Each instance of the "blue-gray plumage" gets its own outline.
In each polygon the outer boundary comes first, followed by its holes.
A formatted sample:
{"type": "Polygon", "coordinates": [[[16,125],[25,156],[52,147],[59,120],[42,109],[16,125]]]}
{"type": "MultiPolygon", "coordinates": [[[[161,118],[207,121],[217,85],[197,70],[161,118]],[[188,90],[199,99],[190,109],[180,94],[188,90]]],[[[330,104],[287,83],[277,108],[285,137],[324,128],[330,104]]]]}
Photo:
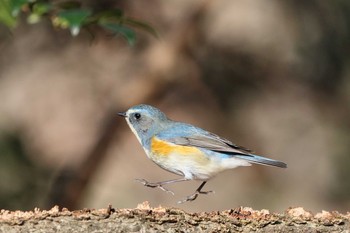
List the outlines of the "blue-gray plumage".
{"type": "Polygon", "coordinates": [[[214,134],[192,125],[171,120],[162,112],[158,109],[149,105],[142,104],[133,107],[119,115],[123,116],[143,147],[148,157],[154,162],[162,168],[173,173],[183,176],[184,178],[173,180],[154,183],[147,182],[146,180],[138,180],[146,186],[151,187],[157,187],[168,192],[172,192],[166,189],[163,185],[176,182],[195,179],[204,181],[192,196],[191,195],[181,202],[192,201],[196,199],[199,194],[206,194],[210,192],[200,191],[207,181],[218,173],[222,171],[240,166],[248,166],[252,163],[283,168],[288,167],[285,163],[253,154],[250,150],[236,145],[229,141],[214,134]]]}

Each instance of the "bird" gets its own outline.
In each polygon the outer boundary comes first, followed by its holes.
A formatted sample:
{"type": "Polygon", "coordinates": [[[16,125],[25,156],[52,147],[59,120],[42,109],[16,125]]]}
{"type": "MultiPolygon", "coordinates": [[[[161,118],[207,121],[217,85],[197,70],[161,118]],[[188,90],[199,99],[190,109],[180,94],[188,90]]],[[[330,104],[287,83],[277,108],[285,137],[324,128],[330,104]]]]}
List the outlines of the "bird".
{"type": "Polygon", "coordinates": [[[257,164],[283,168],[288,168],[286,163],[254,154],[251,150],[237,145],[228,140],[208,131],[190,124],[176,121],[170,119],[159,109],[150,105],[140,104],[130,108],[125,112],[119,112],[118,115],[124,117],[127,123],[146,153],[147,157],[161,168],[167,171],[175,174],[181,176],[181,178],[157,182],[149,182],[144,179],[136,179],[145,186],[152,188],[159,188],[174,195],[172,191],[165,187],[165,185],[180,182],[195,180],[201,181],[200,186],[190,195],[179,201],[178,204],[196,200],[199,195],[213,193],[213,191],[204,191],[202,190],[206,183],[220,172],[242,166],[249,166],[252,164],[257,164]]]}

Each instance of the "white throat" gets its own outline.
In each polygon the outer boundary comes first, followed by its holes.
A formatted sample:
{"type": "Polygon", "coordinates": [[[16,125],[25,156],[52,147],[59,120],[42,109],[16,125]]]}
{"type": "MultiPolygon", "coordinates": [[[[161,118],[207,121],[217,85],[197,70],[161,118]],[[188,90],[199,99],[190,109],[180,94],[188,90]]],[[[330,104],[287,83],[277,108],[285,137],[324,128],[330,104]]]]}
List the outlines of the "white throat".
{"type": "Polygon", "coordinates": [[[126,119],[126,121],[132,131],[138,140],[141,145],[142,145],[142,143],[141,139],[136,131],[130,122],[126,119]]]}
{"type": "MultiPolygon", "coordinates": [[[[135,129],[126,117],[126,121],[132,131],[138,140],[141,145],[142,145],[142,143],[141,139],[135,129]]],[[[127,113],[128,116],[136,111],[131,110],[128,110],[127,113]]]]}

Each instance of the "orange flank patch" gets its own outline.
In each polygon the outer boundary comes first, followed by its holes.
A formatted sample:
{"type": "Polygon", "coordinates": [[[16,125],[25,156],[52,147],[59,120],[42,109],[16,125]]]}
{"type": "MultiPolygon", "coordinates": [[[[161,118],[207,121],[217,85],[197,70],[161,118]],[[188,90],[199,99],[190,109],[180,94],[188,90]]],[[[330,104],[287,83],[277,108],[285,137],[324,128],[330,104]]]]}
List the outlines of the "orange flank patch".
{"type": "Polygon", "coordinates": [[[184,146],[175,145],[158,139],[155,137],[153,137],[151,141],[151,150],[154,154],[163,156],[167,156],[172,153],[174,153],[182,155],[195,155],[202,154],[202,152],[198,149],[194,147],[184,146]]]}

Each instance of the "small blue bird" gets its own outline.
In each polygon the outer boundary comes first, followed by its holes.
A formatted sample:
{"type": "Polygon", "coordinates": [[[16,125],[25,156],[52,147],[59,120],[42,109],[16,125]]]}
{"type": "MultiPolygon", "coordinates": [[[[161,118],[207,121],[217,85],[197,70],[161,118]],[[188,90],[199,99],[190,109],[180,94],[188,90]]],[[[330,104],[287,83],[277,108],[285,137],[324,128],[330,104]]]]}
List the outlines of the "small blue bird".
{"type": "Polygon", "coordinates": [[[193,180],[198,180],[202,181],[201,185],[196,189],[194,193],[178,203],[195,200],[199,194],[207,194],[213,191],[201,191],[208,180],[224,170],[231,169],[241,166],[249,166],[253,163],[284,168],[288,167],[285,163],[256,155],[247,149],[236,145],[229,141],[214,134],[192,125],[171,120],[162,112],[153,106],[141,104],[130,108],[125,112],[118,113],[118,115],[125,117],[126,121],[145,151],[148,157],[160,167],[170,172],[183,176],[183,178],[152,183],[142,179],[137,180],[146,186],[153,188],[159,188],[164,191],[174,194],[173,192],[165,188],[164,185],[179,182],[193,180]]]}

